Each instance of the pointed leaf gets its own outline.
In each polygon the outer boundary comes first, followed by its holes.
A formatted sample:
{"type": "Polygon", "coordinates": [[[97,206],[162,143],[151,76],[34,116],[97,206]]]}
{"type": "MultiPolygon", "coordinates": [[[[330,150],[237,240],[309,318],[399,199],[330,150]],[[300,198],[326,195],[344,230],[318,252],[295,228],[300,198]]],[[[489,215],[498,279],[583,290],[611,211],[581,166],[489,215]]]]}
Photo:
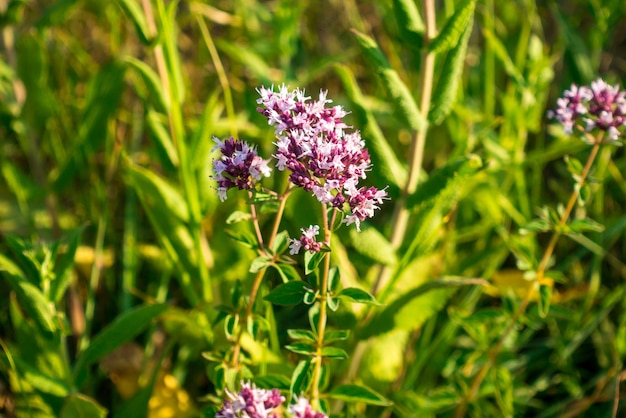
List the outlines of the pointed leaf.
{"type": "Polygon", "coordinates": [[[357,288],[352,287],[343,289],[338,295],[337,293],[337,298],[351,301],[357,303],[369,304],[374,305],[380,306],[381,304],[377,302],[373,295],[364,290],[357,288]]]}
{"type": "Polygon", "coordinates": [[[155,173],[139,166],[132,164],[127,164],[125,172],[127,177],[127,181],[136,191],[140,192],[145,198],[150,199],[150,203],[166,209],[166,213],[173,215],[180,220],[187,223],[189,220],[188,206],[185,200],[177,189],[155,173]]]}
{"type": "MultiPolygon", "coordinates": [[[[167,304],[155,304],[151,305],[146,305],[135,308],[118,316],[112,323],[107,326],[95,336],[87,347],[80,355],[74,370],[74,375],[78,377],[83,377],[83,369],[132,339],[148,327],[154,318],[164,312],[167,308],[167,304]]],[[[77,382],[77,386],[81,386],[83,382],[77,382]]]]}
{"type": "Polygon", "coordinates": [[[420,112],[417,105],[408,88],[400,78],[396,71],[391,67],[386,58],[375,42],[372,38],[353,29],[352,31],[366,58],[380,79],[392,103],[409,128],[415,131],[422,131],[426,128],[427,122],[420,112]]]}
{"type": "Polygon", "coordinates": [[[447,56],[433,95],[432,107],[429,113],[429,119],[432,123],[437,125],[441,123],[450,112],[452,108],[457,95],[458,86],[461,78],[467,50],[467,46],[473,25],[473,15],[469,18],[465,31],[461,34],[461,38],[451,51],[447,56]]]}
{"type": "Polygon", "coordinates": [[[281,305],[295,305],[301,303],[304,296],[308,291],[306,282],[300,281],[291,281],[278,286],[265,296],[264,299],[274,304],[281,305]]]}
{"type": "Polygon", "coordinates": [[[259,256],[253,260],[249,269],[249,272],[254,273],[256,273],[260,271],[265,268],[267,268],[271,261],[271,258],[264,256],[259,256]]]}
{"type": "Polygon", "coordinates": [[[289,329],[287,332],[290,339],[295,340],[303,341],[314,342],[317,340],[317,336],[311,331],[310,330],[298,329],[289,329]]]}
{"type": "Polygon", "coordinates": [[[105,418],[108,411],[97,403],[96,401],[82,394],[72,394],[65,399],[60,414],[60,418],[105,418]]]}
{"type": "Polygon", "coordinates": [[[295,353],[300,354],[312,356],[315,355],[315,354],[317,350],[315,345],[314,344],[306,343],[294,343],[285,346],[286,349],[295,353]]]}
{"type": "Polygon", "coordinates": [[[542,318],[546,317],[549,311],[552,294],[552,285],[541,284],[539,288],[539,301],[538,299],[539,314],[542,318]]]}
{"type": "Polygon", "coordinates": [[[337,347],[324,347],[323,346],[321,356],[327,358],[344,359],[348,358],[348,355],[345,350],[342,349],[337,347]]]}
{"type": "Polygon", "coordinates": [[[375,228],[363,224],[360,232],[354,228],[350,228],[348,233],[353,246],[356,252],[369,258],[379,264],[390,265],[397,263],[396,251],[386,237],[375,228]]]}
{"type": "Polygon", "coordinates": [[[130,17],[135,27],[140,39],[145,45],[149,45],[151,41],[146,19],[140,7],[138,2],[134,0],[117,0],[117,2],[121,7],[130,17]]]}
{"type": "Polygon", "coordinates": [[[334,388],[329,394],[329,398],[345,401],[345,402],[362,403],[373,405],[386,406],[392,405],[392,402],[388,400],[378,393],[371,389],[363,386],[349,384],[351,385],[342,385],[334,388]]]}
{"type": "Polygon", "coordinates": [[[308,275],[314,272],[317,268],[320,263],[326,255],[326,253],[322,252],[309,253],[311,252],[306,251],[304,256],[305,264],[305,274],[308,275]]]}
{"type": "Polygon", "coordinates": [[[369,324],[364,325],[358,333],[360,339],[368,338],[396,329],[412,330],[420,326],[423,321],[416,321],[414,315],[409,314],[414,305],[419,307],[419,297],[429,292],[436,291],[442,292],[443,300],[447,300],[448,290],[452,290],[460,286],[477,285],[485,285],[486,281],[478,279],[440,279],[427,282],[405,293],[376,313],[376,314],[369,324]]]}
{"type": "Polygon", "coordinates": [[[463,35],[471,24],[471,18],[473,14],[475,5],[475,0],[466,0],[448,20],[441,31],[435,39],[430,43],[429,48],[432,53],[441,53],[449,50],[457,46],[463,35]]]}
{"type": "Polygon", "coordinates": [[[380,173],[384,180],[389,184],[401,187],[405,184],[407,177],[407,171],[400,162],[392,148],[389,144],[371,112],[367,110],[364,104],[364,98],[353,74],[348,67],[336,64],[335,69],[341,80],[345,89],[348,97],[352,103],[351,110],[357,120],[363,136],[367,141],[368,148],[370,152],[372,164],[375,170],[380,173]]]}
{"type": "Polygon", "coordinates": [[[438,199],[448,193],[456,193],[459,186],[465,182],[467,178],[477,173],[482,166],[482,160],[476,155],[473,154],[468,156],[457,159],[434,171],[428,179],[424,183],[420,184],[416,192],[407,199],[406,209],[411,209],[425,202],[438,199]]]}
{"type": "Polygon", "coordinates": [[[149,66],[144,62],[130,56],[124,58],[124,61],[140,76],[143,81],[155,108],[160,112],[167,113],[169,109],[169,103],[166,92],[163,89],[163,85],[157,73],[149,66]]]}
{"type": "Polygon", "coordinates": [[[300,396],[306,389],[305,382],[307,378],[309,369],[311,363],[310,359],[305,361],[300,361],[294,370],[292,374],[290,391],[291,397],[300,396]]]}
{"type": "Polygon", "coordinates": [[[407,46],[412,48],[421,47],[422,43],[422,34],[424,33],[425,27],[414,0],[393,0],[393,8],[401,35],[401,39],[405,44],[407,46]]]}
{"type": "Polygon", "coordinates": [[[13,359],[19,372],[26,380],[29,383],[35,388],[41,392],[61,397],[67,396],[71,390],[70,386],[64,381],[56,377],[53,377],[43,373],[37,368],[18,357],[14,357],[13,359]]]}
{"type": "Polygon", "coordinates": [[[41,332],[50,337],[57,329],[55,321],[57,314],[52,302],[48,301],[41,290],[25,279],[21,270],[11,261],[0,253],[0,272],[5,272],[5,276],[11,288],[15,293],[22,309],[32,318],[41,332]]]}

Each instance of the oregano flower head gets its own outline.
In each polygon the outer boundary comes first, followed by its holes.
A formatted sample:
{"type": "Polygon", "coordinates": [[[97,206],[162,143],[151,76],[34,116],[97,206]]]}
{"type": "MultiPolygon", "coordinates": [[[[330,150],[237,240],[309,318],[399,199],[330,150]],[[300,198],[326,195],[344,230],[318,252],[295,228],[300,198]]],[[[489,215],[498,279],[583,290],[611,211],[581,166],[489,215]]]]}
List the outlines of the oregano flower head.
{"type": "Polygon", "coordinates": [[[289,405],[289,411],[292,415],[293,418],[329,418],[324,414],[319,412],[315,412],[310,405],[308,399],[301,397],[296,399],[296,403],[289,405]]]}
{"type": "Polygon", "coordinates": [[[348,113],[340,106],[326,106],[333,101],[327,99],[327,91],[321,91],[317,100],[311,101],[302,90],[296,89],[291,91],[283,84],[276,93],[272,88],[260,87],[258,91],[261,97],[256,101],[260,106],[257,110],[267,118],[269,124],[274,126],[276,138],[276,167],[281,171],[286,170],[290,171],[289,181],[294,185],[312,193],[320,202],[348,212],[344,222],[348,224],[354,223],[359,231],[361,221],[373,216],[374,212],[388,195],[385,189],[359,187],[358,183],[366,177],[366,173],[371,167],[370,156],[358,131],[346,133],[347,126],[342,119],[348,113]]]}
{"type": "Polygon", "coordinates": [[[223,142],[214,136],[213,140],[218,144],[213,149],[219,149],[221,153],[221,157],[214,161],[214,178],[218,184],[217,191],[221,201],[225,201],[227,197],[226,192],[231,188],[236,187],[240,190],[249,190],[254,189],[263,176],[267,177],[271,174],[271,169],[268,165],[269,160],[265,160],[260,157],[254,148],[245,142],[237,140],[232,137],[223,142]]]}
{"type": "Polygon", "coordinates": [[[571,134],[576,130],[583,132],[591,132],[595,130],[604,131],[610,140],[615,141],[623,134],[626,123],[626,91],[620,89],[619,85],[611,85],[599,78],[588,86],[579,86],[572,84],[571,88],[565,91],[562,97],[557,100],[557,108],[548,112],[548,117],[556,119],[561,123],[566,134],[571,134]]]}
{"type": "Polygon", "coordinates": [[[279,416],[272,412],[285,401],[284,397],[280,395],[278,389],[269,390],[257,388],[249,383],[242,383],[242,387],[239,393],[235,394],[226,391],[230,401],[225,401],[220,411],[216,414],[215,418],[278,418],[279,416]]]}

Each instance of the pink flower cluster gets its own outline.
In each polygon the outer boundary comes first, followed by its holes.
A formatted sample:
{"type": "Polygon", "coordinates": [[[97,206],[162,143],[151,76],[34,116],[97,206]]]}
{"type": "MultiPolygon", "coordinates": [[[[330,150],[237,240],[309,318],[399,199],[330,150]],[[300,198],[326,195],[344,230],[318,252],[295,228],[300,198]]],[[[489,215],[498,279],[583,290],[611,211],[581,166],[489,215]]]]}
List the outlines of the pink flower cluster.
{"type": "Polygon", "coordinates": [[[296,398],[296,403],[289,406],[289,411],[292,415],[293,418],[328,418],[325,414],[313,411],[312,407],[310,406],[309,401],[305,398],[296,398]]]}
{"type": "Polygon", "coordinates": [[[344,130],[349,127],[341,120],[348,113],[340,106],[326,107],[331,101],[326,98],[327,92],[321,90],[318,100],[310,101],[303,91],[298,89],[291,91],[284,84],[275,93],[273,88],[262,87],[258,90],[261,97],[256,102],[262,106],[256,109],[267,118],[269,124],[274,126],[276,138],[276,167],[280,170],[287,170],[291,173],[289,179],[292,184],[312,193],[322,203],[331,205],[341,210],[347,205],[349,212],[344,221],[347,225],[354,223],[360,231],[360,222],[373,216],[375,211],[387,196],[387,191],[374,188],[360,187],[358,183],[366,177],[366,173],[371,167],[369,154],[358,131],[348,133],[344,130]]]}
{"type": "Polygon", "coordinates": [[[268,165],[269,160],[264,160],[259,156],[254,148],[249,146],[246,142],[237,140],[231,137],[223,142],[214,136],[214,140],[217,144],[214,149],[219,149],[221,153],[221,157],[214,161],[214,178],[218,184],[217,191],[221,201],[225,201],[227,197],[226,192],[231,188],[236,187],[240,190],[252,190],[263,176],[268,177],[272,171],[268,165]]]}
{"type": "Polygon", "coordinates": [[[271,413],[286,400],[277,389],[268,390],[256,388],[255,386],[248,383],[243,383],[239,394],[233,394],[227,391],[230,401],[225,401],[221,410],[216,414],[215,418],[278,418],[277,414],[271,413]]]}
{"type": "MultiPolygon", "coordinates": [[[[277,418],[280,416],[272,411],[282,405],[285,399],[277,389],[267,390],[257,388],[249,383],[242,383],[242,388],[238,394],[232,394],[227,391],[230,401],[225,401],[222,407],[215,416],[215,418],[277,418]]],[[[292,418],[328,418],[325,414],[314,412],[306,398],[296,398],[296,403],[289,406],[288,410],[292,418]]]]}
{"type": "Polygon", "coordinates": [[[307,228],[301,228],[302,236],[298,239],[292,239],[290,246],[290,254],[294,255],[299,253],[300,249],[308,250],[311,253],[320,252],[322,244],[321,242],[317,242],[315,238],[319,233],[320,229],[318,225],[312,225],[307,228]]]}
{"type": "Polygon", "coordinates": [[[568,134],[572,134],[575,129],[588,132],[595,130],[605,131],[610,140],[617,140],[621,135],[626,124],[626,91],[620,89],[619,85],[609,85],[603,79],[598,79],[589,86],[577,86],[573,84],[570,89],[565,91],[562,97],[557,100],[557,108],[548,112],[548,117],[556,119],[563,125],[564,131],[568,134]]]}

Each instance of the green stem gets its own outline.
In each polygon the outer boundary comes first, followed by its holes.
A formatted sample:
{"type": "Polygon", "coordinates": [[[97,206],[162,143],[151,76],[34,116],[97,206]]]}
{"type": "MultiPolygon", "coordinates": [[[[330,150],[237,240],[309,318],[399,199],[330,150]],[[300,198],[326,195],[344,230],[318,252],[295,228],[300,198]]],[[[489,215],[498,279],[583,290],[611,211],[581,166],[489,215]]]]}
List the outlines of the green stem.
{"type": "MultiPolygon", "coordinates": [[[[315,364],[312,377],[311,394],[311,405],[319,406],[320,391],[319,391],[321,372],[321,368],[323,360],[324,337],[327,323],[327,307],[328,285],[330,266],[330,253],[325,253],[324,262],[322,273],[322,278],[319,290],[320,294],[318,299],[320,307],[317,329],[317,334],[316,353],[313,361],[315,364]]],[[[330,247],[332,232],[331,228],[335,221],[336,214],[336,210],[333,210],[333,214],[329,223],[326,205],[323,204],[324,243],[330,247]]]]}
{"type": "MultiPolygon", "coordinates": [[[[267,268],[267,266],[258,272],[255,276],[249,296],[249,300],[242,321],[240,328],[234,343],[231,364],[232,368],[237,368],[239,364],[239,360],[241,349],[241,340],[244,332],[247,327],[247,323],[252,314],[252,312],[259,289],[267,268]]],[[[273,226],[271,234],[268,241],[267,247],[271,249],[274,243],[285,208],[287,199],[291,191],[288,186],[285,192],[279,196],[279,205],[273,226]]],[[[260,234],[260,228],[258,224],[258,218],[253,214],[253,222],[257,231],[260,247],[262,248],[263,237],[260,234]]],[[[250,206],[254,209],[254,204],[250,206]]]]}
{"type": "Polygon", "coordinates": [[[544,276],[550,259],[556,247],[556,245],[561,235],[561,230],[566,224],[573,210],[579,194],[579,190],[585,184],[595,159],[602,143],[601,138],[595,142],[593,147],[578,181],[578,188],[574,190],[570,196],[568,203],[546,248],[539,264],[533,284],[529,286],[525,294],[519,307],[513,315],[508,325],[497,342],[492,348],[489,353],[488,360],[479,370],[474,379],[467,394],[462,400],[454,414],[454,418],[460,418],[464,416],[467,410],[468,405],[475,397],[488,371],[495,363],[497,355],[499,354],[504,342],[515,327],[518,320],[525,311],[537,286],[544,283],[544,276]]]}

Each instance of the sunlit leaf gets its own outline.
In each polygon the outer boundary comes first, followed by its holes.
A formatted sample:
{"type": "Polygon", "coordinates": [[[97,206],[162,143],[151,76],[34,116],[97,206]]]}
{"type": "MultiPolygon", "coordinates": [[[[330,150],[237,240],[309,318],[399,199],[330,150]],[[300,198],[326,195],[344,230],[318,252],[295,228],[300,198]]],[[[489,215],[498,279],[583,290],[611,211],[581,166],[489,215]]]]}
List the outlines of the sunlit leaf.
{"type": "Polygon", "coordinates": [[[421,131],[426,128],[427,122],[420,112],[414,99],[405,83],[400,78],[396,71],[392,68],[384,55],[374,40],[370,37],[353,29],[353,32],[360,47],[373,70],[381,80],[382,84],[386,91],[393,106],[394,105],[408,127],[415,131],[421,131]]]}
{"type": "Polygon", "coordinates": [[[269,293],[264,299],[272,303],[279,305],[293,305],[301,303],[305,294],[306,294],[308,290],[306,282],[301,281],[291,281],[278,286],[269,293]]]}
{"type": "Polygon", "coordinates": [[[336,399],[348,402],[361,403],[384,406],[390,406],[392,403],[381,395],[371,389],[364,386],[351,384],[349,385],[342,385],[336,387],[330,391],[329,395],[332,399],[336,399]]]}

